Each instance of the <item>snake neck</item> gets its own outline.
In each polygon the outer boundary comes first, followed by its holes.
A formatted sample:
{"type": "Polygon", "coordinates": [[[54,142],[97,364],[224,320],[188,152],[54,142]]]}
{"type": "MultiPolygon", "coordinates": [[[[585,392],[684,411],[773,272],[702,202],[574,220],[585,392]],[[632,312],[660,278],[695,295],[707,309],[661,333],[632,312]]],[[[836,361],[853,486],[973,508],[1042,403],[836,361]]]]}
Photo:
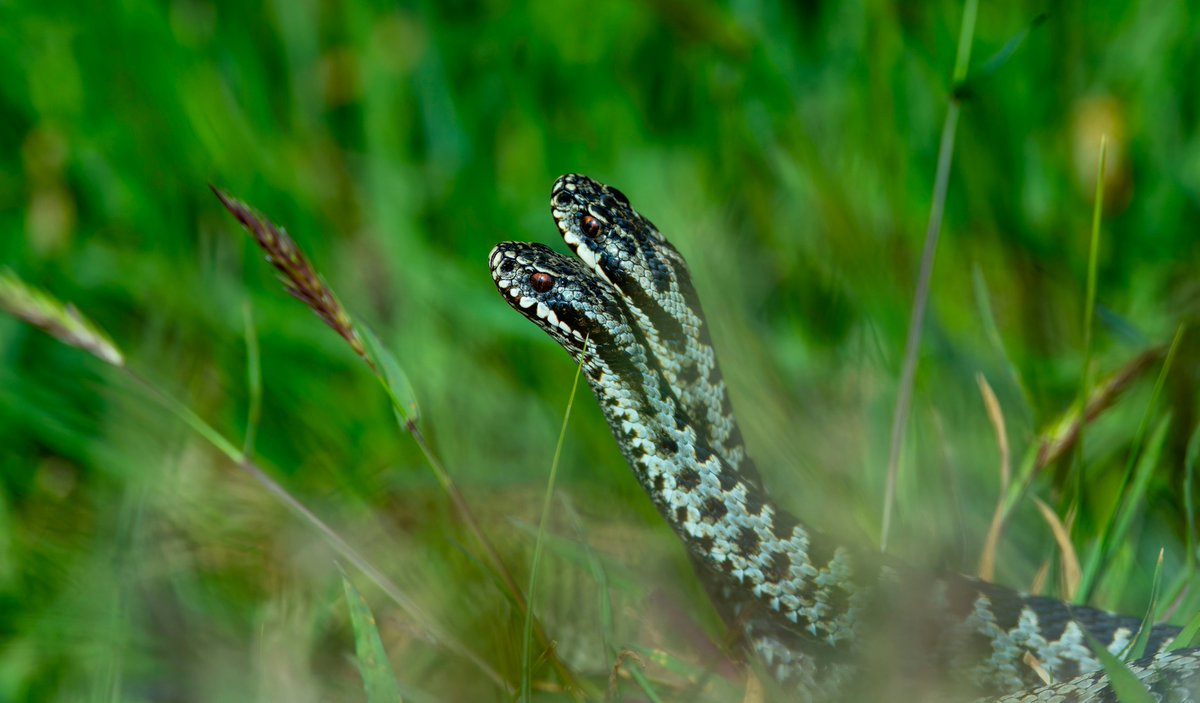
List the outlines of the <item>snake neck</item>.
{"type": "Polygon", "coordinates": [[[580,174],[566,174],[556,181],[551,195],[552,213],[565,242],[593,272],[620,291],[630,315],[630,321],[644,337],[648,352],[671,387],[682,410],[696,423],[710,447],[738,474],[761,490],[762,484],[757,469],[748,457],[686,261],[650,220],[638,212],[620,190],[580,174]]]}
{"type": "MultiPolygon", "coordinates": [[[[645,338],[646,345],[668,383],[677,390],[677,398],[681,408],[703,428],[709,445],[732,470],[762,491],[762,482],[757,468],[746,452],[744,442],[708,331],[707,322],[702,313],[688,273],[681,260],[676,264],[678,273],[670,277],[673,294],[663,302],[650,306],[640,302],[649,298],[650,291],[641,291],[641,295],[626,297],[633,322],[645,338]]],[[[640,284],[626,281],[626,289],[640,284]]]]}
{"type": "MultiPolygon", "coordinates": [[[[702,571],[710,591],[718,595],[723,614],[747,622],[777,622],[793,632],[785,637],[804,640],[806,647],[843,649],[853,644],[866,590],[857,587],[849,550],[826,541],[764,495],[758,487],[729,466],[700,436],[651,358],[636,327],[622,323],[604,342],[584,350],[583,370],[624,455],[647,494],[684,543],[702,571]]],[[[785,636],[770,627],[776,638],[785,636]]]]}

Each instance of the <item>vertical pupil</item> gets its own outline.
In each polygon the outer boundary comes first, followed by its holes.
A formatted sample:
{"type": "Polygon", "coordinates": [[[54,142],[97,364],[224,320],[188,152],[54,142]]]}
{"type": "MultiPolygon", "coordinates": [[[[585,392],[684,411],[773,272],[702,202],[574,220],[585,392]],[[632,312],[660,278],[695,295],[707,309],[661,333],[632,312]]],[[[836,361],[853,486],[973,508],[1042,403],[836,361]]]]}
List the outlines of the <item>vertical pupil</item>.
{"type": "Polygon", "coordinates": [[[581,224],[585,235],[589,237],[595,237],[601,228],[598,220],[594,217],[590,215],[587,215],[582,218],[581,224]]]}
{"type": "Polygon", "coordinates": [[[533,289],[537,292],[543,293],[549,291],[553,284],[553,278],[549,275],[543,272],[534,272],[530,278],[530,282],[533,289]]]}

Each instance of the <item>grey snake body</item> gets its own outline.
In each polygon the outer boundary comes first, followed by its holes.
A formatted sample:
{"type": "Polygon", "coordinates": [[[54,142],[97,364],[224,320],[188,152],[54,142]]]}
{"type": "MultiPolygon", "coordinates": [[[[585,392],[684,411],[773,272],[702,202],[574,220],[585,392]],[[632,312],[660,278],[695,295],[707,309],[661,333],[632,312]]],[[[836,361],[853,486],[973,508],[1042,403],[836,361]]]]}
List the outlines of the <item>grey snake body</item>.
{"type": "MultiPolygon", "coordinates": [[[[945,680],[967,697],[994,696],[1005,702],[1117,700],[1083,632],[1119,656],[1141,626],[1139,619],[1025,594],[963,576],[925,574],[822,535],[771,501],[752,462],[747,457],[685,261],[648,219],[637,213],[621,192],[581,175],[566,175],[556,181],[551,198],[553,218],[578,261],[538,244],[502,242],[488,256],[493,280],[507,302],[551,336],[579,362],[627,462],[658,509],[685,544],[696,569],[724,619],[782,687],[804,701],[858,700],[876,662],[877,623],[888,621],[907,638],[894,658],[911,680],[945,680]],[[1055,683],[1043,685],[1038,668],[1055,683]]],[[[1162,624],[1153,628],[1147,651],[1158,655],[1129,665],[1164,702],[1200,703],[1200,650],[1163,651],[1179,630],[1162,624]]]]}

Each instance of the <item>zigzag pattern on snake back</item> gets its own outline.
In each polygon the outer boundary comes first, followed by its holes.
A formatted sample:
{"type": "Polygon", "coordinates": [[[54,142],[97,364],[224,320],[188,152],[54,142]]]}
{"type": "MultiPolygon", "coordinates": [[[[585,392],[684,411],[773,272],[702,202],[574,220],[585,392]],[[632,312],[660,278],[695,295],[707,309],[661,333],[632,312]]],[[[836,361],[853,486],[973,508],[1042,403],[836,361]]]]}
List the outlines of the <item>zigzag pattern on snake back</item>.
{"type": "MultiPolygon", "coordinates": [[[[963,577],[930,578],[880,561],[829,541],[771,503],[755,481],[746,480],[709,446],[704,422],[693,422],[655,357],[677,353],[666,346],[654,347],[635,321],[652,325],[651,317],[630,314],[628,298],[593,271],[540,245],[500,244],[490,256],[493,279],[511,305],[546,331],[578,360],[585,336],[590,342],[581,364],[625,456],[649,495],[683,540],[727,620],[742,632],[747,646],[764,660],[772,674],[806,700],[847,700],[861,664],[862,624],[871,612],[888,612],[901,604],[923,645],[904,649],[916,675],[947,674],[981,692],[1018,691],[1039,681],[1022,659],[1029,652],[1058,681],[1099,668],[1081,633],[1087,629],[1115,652],[1122,650],[1138,627],[1138,620],[1032,597],[963,577]]],[[[1168,655],[1137,670],[1164,685],[1189,684],[1179,676],[1191,653],[1168,655]]],[[[1106,681],[1088,679],[1091,689],[1053,687],[1032,695],[1047,695],[1046,700],[1104,700],[1106,681]]],[[[1164,647],[1176,630],[1159,626],[1153,630],[1151,652],[1164,647]]],[[[691,284],[681,257],[674,278],[691,284]]]]}
{"type": "Polygon", "coordinates": [[[551,195],[552,215],[565,243],[594,273],[618,288],[637,328],[643,333],[649,350],[677,396],[683,410],[706,430],[708,443],[742,479],[762,487],[757,470],[747,456],[742,437],[714,351],[703,312],[684,259],[649,220],[636,212],[623,192],[582,175],[567,173],[556,180],[551,195]]]}

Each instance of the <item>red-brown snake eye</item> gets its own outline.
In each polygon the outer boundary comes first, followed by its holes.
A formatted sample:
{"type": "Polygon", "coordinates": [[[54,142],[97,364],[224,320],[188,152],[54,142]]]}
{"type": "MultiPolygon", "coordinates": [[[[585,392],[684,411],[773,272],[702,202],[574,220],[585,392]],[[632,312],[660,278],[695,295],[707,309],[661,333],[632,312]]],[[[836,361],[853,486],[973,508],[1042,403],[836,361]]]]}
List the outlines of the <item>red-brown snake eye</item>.
{"type": "Polygon", "coordinates": [[[530,277],[530,285],[536,292],[543,293],[548,292],[552,287],[554,283],[553,277],[546,273],[542,272],[535,272],[530,277]]]}
{"type": "Polygon", "coordinates": [[[602,227],[600,221],[596,218],[590,215],[586,215],[582,217],[580,224],[583,232],[588,238],[595,238],[600,234],[602,227]]]}

